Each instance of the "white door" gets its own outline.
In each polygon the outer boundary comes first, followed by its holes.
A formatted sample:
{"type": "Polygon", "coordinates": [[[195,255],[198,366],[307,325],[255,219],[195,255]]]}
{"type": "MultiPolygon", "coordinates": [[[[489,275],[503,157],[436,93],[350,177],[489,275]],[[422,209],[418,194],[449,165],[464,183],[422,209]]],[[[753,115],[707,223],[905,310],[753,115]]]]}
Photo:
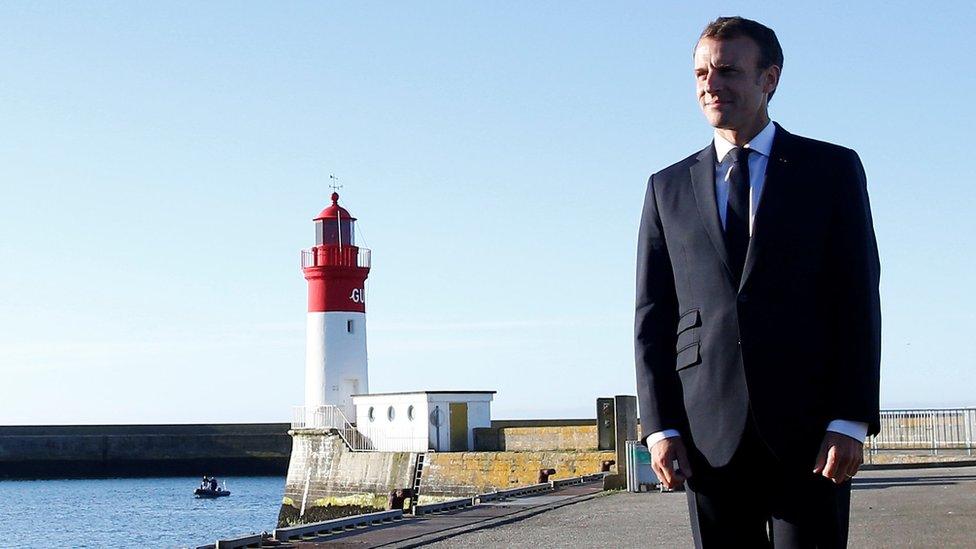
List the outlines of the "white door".
{"type": "Polygon", "coordinates": [[[342,382],[340,392],[340,405],[344,414],[348,422],[355,422],[356,418],[353,404],[352,395],[359,393],[359,384],[357,379],[344,379],[342,382]]]}

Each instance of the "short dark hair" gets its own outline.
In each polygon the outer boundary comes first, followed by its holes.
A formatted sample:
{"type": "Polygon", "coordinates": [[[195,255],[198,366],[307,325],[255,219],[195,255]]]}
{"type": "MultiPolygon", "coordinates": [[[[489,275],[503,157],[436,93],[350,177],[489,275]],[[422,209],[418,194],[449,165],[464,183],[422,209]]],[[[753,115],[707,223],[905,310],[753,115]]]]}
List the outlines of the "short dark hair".
{"type": "MultiPolygon", "coordinates": [[[[737,16],[731,17],[720,17],[708,24],[699,37],[699,41],[704,38],[712,38],[720,40],[725,40],[743,37],[751,39],[759,48],[759,63],[758,68],[762,70],[774,65],[778,66],[782,69],[784,61],[783,51],[774,31],[759,22],[737,16]]],[[[769,93],[769,99],[771,99],[775,90],[769,93]]]]}

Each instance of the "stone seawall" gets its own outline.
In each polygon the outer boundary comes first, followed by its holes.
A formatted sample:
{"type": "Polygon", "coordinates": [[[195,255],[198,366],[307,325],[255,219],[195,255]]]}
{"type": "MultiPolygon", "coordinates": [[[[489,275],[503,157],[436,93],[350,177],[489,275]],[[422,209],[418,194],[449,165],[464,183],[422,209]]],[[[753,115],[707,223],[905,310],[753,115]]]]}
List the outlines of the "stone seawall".
{"type": "MultiPolygon", "coordinates": [[[[411,452],[352,452],[335,431],[310,429],[292,430],[293,449],[278,521],[279,526],[325,520],[350,515],[385,510],[391,491],[412,488],[419,454],[411,452]]],[[[600,472],[602,461],[616,459],[613,451],[557,450],[543,452],[523,451],[491,452],[427,452],[421,477],[419,503],[426,503],[538,483],[539,469],[556,468],[555,480],[600,472]]]]}
{"type": "Polygon", "coordinates": [[[291,438],[287,435],[288,424],[126,425],[36,426],[0,426],[0,478],[82,478],[221,475],[280,475],[286,472],[291,448],[291,438]]]}
{"type": "Polygon", "coordinates": [[[595,450],[598,445],[597,427],[593,425],[508,427],[475,428],[475,450],[480,451],[534,451],[557,450],[595,450]]]}
{"type": "Polygon", "coordinates": [[[432,453],[427,454],[420,490],[420,503],[444,498],[468,496],[537,483],[540,469],[556,469],[556,474],[551,479],[567,478],[601,472],[602,461],[616,459],[614,451],[564,451],[530,452],[513,451],[499,452],[478,452],[432,453]]]}
{"type": "Polygon", "coordinates": [[[293,450],[278,520],[279,526],[303,522],[313,522],[357,514],[384,510],[391,490],[411,488],[418,454],[407,452],[351,452],[340,437],[332,431],[309,429],[292,430],[293,450]]]}
{"type": "MultiPolygon", "coordinates": [[[[590,450],[597,449],[599,445],[597,423],[595,419],[537,419],[535,420],[492,420],[490,428],[475,428],[475,451],[535,451],[558,450],[590,450]]],[[[641,430],[638,422],[636,439],[640,438],[641,430]]]]}

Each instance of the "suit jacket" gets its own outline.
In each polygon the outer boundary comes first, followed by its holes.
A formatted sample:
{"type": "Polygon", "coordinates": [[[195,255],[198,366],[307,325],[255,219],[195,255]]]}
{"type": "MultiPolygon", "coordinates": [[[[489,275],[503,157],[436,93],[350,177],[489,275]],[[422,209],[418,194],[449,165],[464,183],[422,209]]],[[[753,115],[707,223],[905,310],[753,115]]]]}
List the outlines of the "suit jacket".
{"type": "Polygon", "coordinates": [[[637,381],[643,435],[673,427],[714,466],[726,465],[735,451],[750,413],[762,439],[784,463],[811,468],[828,423],[835,418],[869,423],[869,435],[879,431],[880,308],[879,287],[880,266],[862,164],[854,150],[790,134],[777,125],[763,191],[740,281],[731,271],[715,195],[715,154],[713,145],[651,176],[645,198],[638,242],[635,335],[637,381]]]}

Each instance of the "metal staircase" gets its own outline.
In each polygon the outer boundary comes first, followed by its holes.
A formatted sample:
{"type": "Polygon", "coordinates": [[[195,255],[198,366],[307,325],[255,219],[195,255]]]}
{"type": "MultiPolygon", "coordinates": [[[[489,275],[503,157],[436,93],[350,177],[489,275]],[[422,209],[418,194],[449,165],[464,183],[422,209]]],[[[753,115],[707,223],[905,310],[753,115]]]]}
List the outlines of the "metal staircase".
{"type": "Polygon", "coordinates": [[[358,431],[348,420],[340,408],[334,405],[322,405],[309,410],[304,407],[295,407],[292,429],[327,429],[336,431],[350,451],[374,451],[375,448],[371,440],[358,431]]]}

